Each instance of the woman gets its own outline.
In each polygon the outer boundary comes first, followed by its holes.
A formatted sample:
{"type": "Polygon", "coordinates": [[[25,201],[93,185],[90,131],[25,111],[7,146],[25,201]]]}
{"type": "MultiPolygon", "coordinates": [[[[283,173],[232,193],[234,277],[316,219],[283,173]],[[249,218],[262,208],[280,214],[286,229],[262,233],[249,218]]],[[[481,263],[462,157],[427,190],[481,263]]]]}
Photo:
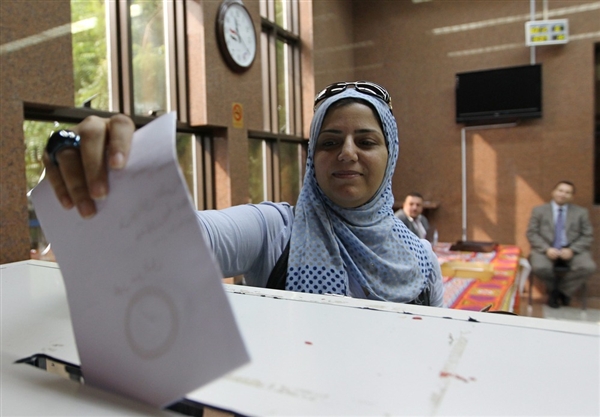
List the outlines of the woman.
{"type": "MultiPolygon", "coordinates": [[[[286,203],[265,203],[198,212],[197,216],[207,235],[211,246],[225,276],[244,274],[247,284],[305,292],[338,294],[377,300],[442,306],[443,290],[439,266],[429,243],[416,237],[393,215],[391,183],[398,154],[397,126],[391,111],[391,100],[386,90],[372,82],[333,83],[315,98],[315,113],[311,127],[305,179],[297,204],[293,209],[286,203]]],[[[80,151],[66,149],[56,154],[56,164],[46,154],[44,159],[48,177],[65,209],[76,206],[83,218],[95,214],[93,199],[104,198],[108,190],[103,160],[106,145],[109,166],[114,169],[122,168],[126,162],[133,126],[129,119],[118,116],[107,120],[95,118],[83,122],[74,129],[82,137],[80,151]]]]}

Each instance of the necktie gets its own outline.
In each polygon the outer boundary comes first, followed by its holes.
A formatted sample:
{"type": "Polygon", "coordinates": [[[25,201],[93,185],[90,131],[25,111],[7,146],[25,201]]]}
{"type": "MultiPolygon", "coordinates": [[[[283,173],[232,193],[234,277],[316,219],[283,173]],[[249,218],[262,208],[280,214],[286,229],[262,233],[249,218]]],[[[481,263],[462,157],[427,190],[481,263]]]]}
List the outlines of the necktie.
{"type": "Polygon", "coordinates": [[[555,233],[553,245],[554,248],[562,248],[564,245],[563,239],[564,231],[564,214],[563,207],[559,207],[556,221],[555,226],[555,233]]]}
{"type": "Polygon", "coordinates": [[[414,222],[417,228],[419,237],[423,240],[426,236],[426,232],[427,233],[424,227],[420,221],[418,217],[417,219],[414,220],[414,222]]]}

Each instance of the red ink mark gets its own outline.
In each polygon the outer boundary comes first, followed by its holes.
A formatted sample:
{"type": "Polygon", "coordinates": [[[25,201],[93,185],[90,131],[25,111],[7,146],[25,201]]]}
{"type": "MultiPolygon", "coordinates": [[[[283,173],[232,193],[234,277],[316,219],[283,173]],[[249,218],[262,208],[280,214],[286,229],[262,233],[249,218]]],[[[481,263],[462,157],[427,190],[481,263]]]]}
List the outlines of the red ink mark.
{"type": "Polygon", "coordinates": [[[470,381],[469,380],[473,381],[477,380],[473,377],[471,377],[468,379],[460,375],[448,372],[442,371],[440,373],[440,377],[453,377],[464,382],[468,383],[470,381]]]}
{"type": "Polygon", "coordinates": [[[413,317],[413,320],[422,320],[422,317],[413,317]]]}
{"type": "Polygon", "coordinates": [[[305,341],[305,344],[310,345],[314,344],[313,343],[309,341],[305,341]]]}

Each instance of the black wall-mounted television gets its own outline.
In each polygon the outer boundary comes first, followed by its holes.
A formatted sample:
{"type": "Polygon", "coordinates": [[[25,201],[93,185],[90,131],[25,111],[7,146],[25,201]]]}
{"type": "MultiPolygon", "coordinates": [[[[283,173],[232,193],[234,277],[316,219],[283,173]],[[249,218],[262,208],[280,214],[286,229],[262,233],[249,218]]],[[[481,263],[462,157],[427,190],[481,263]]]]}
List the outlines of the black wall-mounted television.
{"type": "Polygon", "coordinates": [[[519,66],[460,73],[456,74],[456,122],[467,124],[486,124],[507,122],[525,118],[542,118],[542,64],[533,65],[519,66]]]}

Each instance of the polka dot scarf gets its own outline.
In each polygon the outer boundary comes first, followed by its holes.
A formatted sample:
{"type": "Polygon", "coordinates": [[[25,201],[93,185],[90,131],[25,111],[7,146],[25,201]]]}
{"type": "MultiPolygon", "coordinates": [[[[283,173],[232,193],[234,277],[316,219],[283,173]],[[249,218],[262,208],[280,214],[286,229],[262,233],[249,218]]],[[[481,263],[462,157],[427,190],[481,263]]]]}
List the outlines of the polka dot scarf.
{"type": "Polygon", "coordinates": [[[391,184],[399,149],[396,121],[383,100],[350,89],[324,100],[315,113],[311,128],[305,178],[295,211],[287,273],[286,290],[323,294],[330,293],[379,300],[399,302],[410,302],[420,294],[427,284],[432,265],[422,243],[393,213],[393,198],[391,184]],[[347,209],[336,205],[322,192],[316,181],[314,165],[315,144],[326,112],[332,103],[347,97],[356,97],[372,103],[377,110],[383,125],[383,131],[388,149],[388,158],[386,170],[382,184],[372,200],[357,208],[347,209]]]}

